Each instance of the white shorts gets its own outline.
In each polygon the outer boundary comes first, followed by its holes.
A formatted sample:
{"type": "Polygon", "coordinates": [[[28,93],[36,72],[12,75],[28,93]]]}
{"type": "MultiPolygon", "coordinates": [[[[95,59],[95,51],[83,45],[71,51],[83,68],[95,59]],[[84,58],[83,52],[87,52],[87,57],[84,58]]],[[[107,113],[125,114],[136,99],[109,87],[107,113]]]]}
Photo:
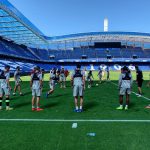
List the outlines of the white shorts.
{"type": "Polygon", "coordinates": [[[73,90],[73,95],[74,97],[78,96],[82,97],[80,96],[83,96],[84,91],[83,93],[84,89],[83,85],[74,85],[73,90]]]}
{"type": "Polygon", "coordinates": [[[41,95],[41,89],[32,89],[32,96],[33,96],[36,97],[34,96],[40,97],[41,95]]]}
{"type": "Polygon", "coordinates": [[[49,86],[51,90],[54,90],[55,86],[55,82],[56,81],[52,80],[49,82],[49,86]]]}
{"type": "Polygon", "coordinates": [[[66,81],[66,77],[64,76],[60,76],[59,80],[61,81],[59,82],[65,82],[66,81]]]}
{"type": "Polygon", "coordinates": [[[129,88],[125,88],[121,87],[119,93],[119,95],[123,95],[128,94],[130,95],[131,93],[131,89],[129,88]]]}
{"type": "Polygon", "coordinates": [[[6,94],[5,95],[5,96],[9,96],[10,94],[10,89],[6,87],[7,88],[1,88],[0,86],[0,95],[6,94]]]}
{"type": "Polygon", "coordinates": [[[15,86],[19,86],[20,85],[20,81],[15,81],[15,86]]]}
{"type": "Polygon", "coordinates": [[[102,79],[102,74],[100,74],[99,77],[99,79],[102,79]]]}
{"type": "Polygon", "coordinates": [[[91,82],[92,80],[92,78],[87,78],[87,81],[91,82]]]}

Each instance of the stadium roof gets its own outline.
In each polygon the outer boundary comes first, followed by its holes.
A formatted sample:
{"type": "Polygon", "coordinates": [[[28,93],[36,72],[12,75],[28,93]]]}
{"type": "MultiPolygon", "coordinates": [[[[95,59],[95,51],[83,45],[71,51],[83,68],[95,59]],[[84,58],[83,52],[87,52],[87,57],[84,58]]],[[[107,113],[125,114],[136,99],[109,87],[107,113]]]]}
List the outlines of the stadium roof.
{"type": "Polygon", "coordinates": [[[146,33],[132,32],[90,32],[86,33],[83,33],[73,34],[61,36],[50,37],[46,37],[46,39],[50,42],[52,42],[57,41],[57,42],[73,40],[85,41],[89,41],[91,40],[96,41],[94,40],[103,41],[120,41],[120,42],[122,41],[137,42],[150,43],[150,33],[146,33]]]}
{"type": "Polygon", "coordinates": [[[89,32],[87,33],[83,33],[73,34],[61,36],[49,37],[44,37],[49,41],[50,45],[50,48],[53,49],[62,49],[66,50],[67,49],[71,49],[75,47],[86,46],[93,46],[95,42],[120,42],[125,45],[131,45],[139,47],[148,48],[150,48],[150,34],[148,33],[130,32],[89,32]]]}
{"type": "Polygon", "coordinates": [[[55,48],[62,47],[59,45],[63,45],[61,46],[67,48],[72,48],[76,46],[76,42],[78,46],[84,46],[91,45],[95,42],[117,42],[134,43],[132,44],[140,43],[145,45],[146,44],[150,46],[150,33],[129,32],[95,32],[83,33],[73,34],[61,36],[48,37],[46,36],[36,27],[21,13],[10,3],[6,0],[0,0],[0,36],[8,40],[14,41],[15,43],[19,44],[23,44],[30,47],[45,48],[52,48],[55,44],[55,48]]]}
{"type": "Polygon", "coordinates": [[[0,36],[2,36],[4,38],[15,42],[15,43],[27,45],[27,46],[32,45],[43,45],[47,44],[47,40],[43,37],[43,33],[38,29],[23,15],[10,3],[6,0],[0,0],[0,36]]]}

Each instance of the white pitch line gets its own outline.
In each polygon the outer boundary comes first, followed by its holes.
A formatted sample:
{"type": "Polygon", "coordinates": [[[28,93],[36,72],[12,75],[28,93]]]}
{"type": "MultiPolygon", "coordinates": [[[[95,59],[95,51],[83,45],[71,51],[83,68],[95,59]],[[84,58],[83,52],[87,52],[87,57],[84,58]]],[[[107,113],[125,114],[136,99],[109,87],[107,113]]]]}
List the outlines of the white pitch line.
{"type": "MultiPolygon", "coordinates": [[[[142,95],[141,98],[143,98],[149,101],[150,101],[150,98],[148,98],[142,95]]],[[[132,92],[133,94],[138,95],[139,95],[139,94],[133,91],[132,92]]],[[[111,83],[113,84],[117,86],[118,86],[118,85],[112,82],[111,83]]]]}
{"type": "MultiPolygon", "coordinates": [[[[141,97],[149,101],[150,101],[150,99],[142,95],[141,97]]],[[[136,95],[139,93],[133,92],[132,93],[136,95]]]]}
{"type": "Polygon", "coordinates": [[[150,123],[150,120],[119,120],[121,119],[115,120],[117,119],[113,120],[114,119],[110,120],[105,120],[105,119],[103,120],[99,119],[101,120],[95,119],[97,120],[91,119],[76,119],[72,120],[58,119],[0,119],[0,122],[95,122],[100,123],[111,122],[109,123],[113,122],[112,123],[118,122],[122,123],[120,122],[132,122],[130,123],[134,122],[141,123],[139,122],[144,123],[150,123]]]}

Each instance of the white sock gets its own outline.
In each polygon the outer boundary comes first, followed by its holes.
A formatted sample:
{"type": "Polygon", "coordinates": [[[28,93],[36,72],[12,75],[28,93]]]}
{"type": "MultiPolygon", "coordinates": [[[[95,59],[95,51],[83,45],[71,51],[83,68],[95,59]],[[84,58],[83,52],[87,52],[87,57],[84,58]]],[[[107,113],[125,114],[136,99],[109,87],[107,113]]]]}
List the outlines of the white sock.
{"type": "Polygon", "coordinates": [[[82,109],[82,106],[80,106],[80,109],[82,109]]]}
{"type": "Polygon", "coordinates": [[[32,106],[32,108],[35,108],[35,106],[32,106]]]}
{"type": "Polygon", "coordinates": [[[76,110],[78,110],[78,106],[76,106],[76,110]]]}

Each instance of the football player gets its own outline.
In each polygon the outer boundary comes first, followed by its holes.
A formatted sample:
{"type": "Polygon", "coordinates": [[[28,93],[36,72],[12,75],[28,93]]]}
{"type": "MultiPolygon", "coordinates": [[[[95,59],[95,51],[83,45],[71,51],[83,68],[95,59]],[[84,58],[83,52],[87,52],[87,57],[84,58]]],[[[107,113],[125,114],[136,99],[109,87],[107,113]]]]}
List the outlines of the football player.
{"type": "Polygon", "coordinates": [[[55,67],[52,71],[51,69],[50,76],[49,85],[50,89],[46,94],[46,98],[48,98],[48,96],[54,92],[55,88],[55,86],[59,80],[59,74],[60,76],[59,71],[55,70],[57,69],[55,67]]]}
{"type": "Polygon", "coordinates": [[[99,68],[98,75],[99,79],[99,83],[103,82],[102,81],[102,70],[100,66],[99,68]]]}
{"type": "Polygon", "coordinates": [[[10,84],[9,80],[10,78],[10,71],[9,73],[10,69],[10,66],[6,65],[4,70],[1,70],[0,73],[0,110],[2,110],[2,103],[4,95],[5,95],[6,99],[5,101],[6,103],[6,110],[10,111],[8,110],[12,110],[14,109],[10,107],[10,91],[12,90],[10,84]]]}
{"type": "Polygon", "coordinates": [[[16,70],[14,73],[14,78],[15,84],[13,96],[14,95],[15,97],[16,93],[17,88],[18,89],[20,96],[24,96],[23,95],[21,91],[21,83],[22,81],[20,77],[20,66],[18,66],[17,65],[16,70]]]}
{"type": "Polygon", "coordinates": [[[66,79],[64,67],[62,67],[62,69],[60,71],[59,82],[60,80],[60,88],[66,88],[66,79]]]}
{"type": "Polygon", "coordinates": [[[90,70],[87,76],[88,86],[88,88],[91,88],[94,78],[92,72],[92,70],[90,70]]]}
{"type": "Polygon", "coordinates": [[[138,87],[138,92],[137,96],[140,97],[142,94],[142,90],[143,78],[143,74],[141,70],[140,70],[138,66],[135,66],[136,72],[136,80],[138,87]]]}
{"type": "Polygon", "coordinates": [[[32,90],[32,111],[41,111],[44,109],[40,108],[40,100],[41,94],[42,80],[42,75],[40,71],[40,67],[36,66],[38,67],[33,68],[35,69],[35,72],[32,74],[31,75],[30,86],[32,90]]]}
{"type": "Polygon", "coordinates": [[[71,84],[73,88],[73,94],[75,105],[75,110],[73,111],[78,112],[82,112],[83,110],[83,97],[84,87],[85,81],[85,77],[83,73],[80,68],[82,67],[79,65],[77,65],[76,70],[72,73],[71,80],[71,84]],[[80,107],[78,107],[78,95],[80,98],[80,107]]]}
{"type": "Polygon", "coordinates": [[[111,80],[110,79],[110,71],[109,66],[106,67],[107,77],[107,81],[111,80]]]}
{"type": "Polygon", "coordinates": [[[129,69],[127,68],[129,67],[124,66],[121,71],[123,72],[120,74],[118,85],[119,87],[119,100],[120,106],[115,109],[119,110],[123,110],[124,106],[123,108],[123,96],[126,95],[126,101],[125,110],[128,110],[129,102],[130,94],[131,94],[133,79],[132,81],[132,76],[129,69]]]}

